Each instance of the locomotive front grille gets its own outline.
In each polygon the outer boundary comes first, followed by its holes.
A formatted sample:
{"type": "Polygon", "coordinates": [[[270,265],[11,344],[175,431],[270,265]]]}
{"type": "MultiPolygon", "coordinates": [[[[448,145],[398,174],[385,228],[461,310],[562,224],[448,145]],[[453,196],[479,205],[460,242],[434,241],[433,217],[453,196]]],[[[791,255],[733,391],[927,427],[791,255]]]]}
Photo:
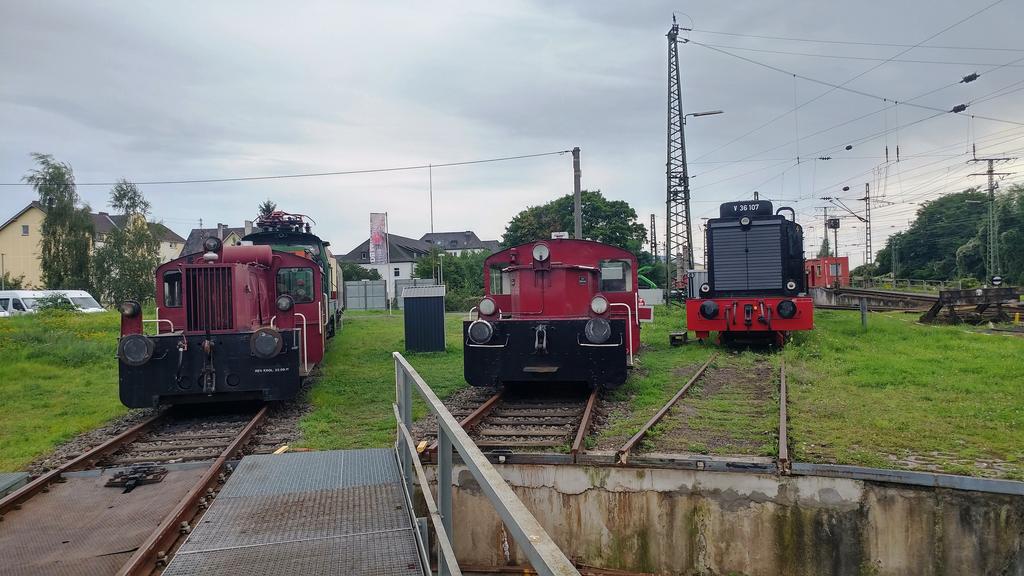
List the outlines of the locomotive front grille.
{"type": "Polygon", "coordinates": [[[227,266],[204,266],[200,268],[189,268],[185,269],[186,309],[187,331],[229,330],[234,328],[233,311],[232,268],[227,266]]]}
{"type": "Polygon", "coordinates": [[[764,222],[755,220],[748,230],[741,228],[738,221],[713,225],[710,229],[710,241],[714,290],[724,292],[735,292],[753,290],[781,290],[783,286],[782,233],[780,222],[776,220],[764,222]]]}

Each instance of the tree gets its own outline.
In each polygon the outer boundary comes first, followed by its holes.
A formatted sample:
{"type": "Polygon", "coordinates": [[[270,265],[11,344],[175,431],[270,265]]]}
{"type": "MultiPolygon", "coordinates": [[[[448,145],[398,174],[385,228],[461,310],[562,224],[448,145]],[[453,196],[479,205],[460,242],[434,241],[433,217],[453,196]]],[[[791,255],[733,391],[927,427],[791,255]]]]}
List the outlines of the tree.
{"type": "Polygon", "coordinates": [[[124,224],[108,233],[103,245],[97,248],[94,258],[95,284],[100,300],[112,304],[131,299],[144,302],[154,298],[154,270],[159,264],[159,239],[153,235],[147,220],[150,204],[134,184],[122,178],[111,191],[109,204],[115,211],[124,215],[124,224]]]}
{"type": "MultiPolygon", "coordinates": [[[[637,220],[637,213],[627,202],[619,200],[608,200],[598,191],[582,191],[582,225],[584,238],[590,239],[619,247],[638,255],[647,239],[646,227],[637,220]]],[[[529,207],[518,214],[507,225],[502,243],[504,248],[551,237],[552,232],[574,230],[573,197],[569,194],[542,205],[529,207]]]]}
{"type": "Polygon", "coordinates": [[[259,218],[268,218],[277,208],[277,204],[268,199],[258,205],[259,218]]]}
{"type": "Polygon", "coordinates": [[[380,280],[382,279],[379,273],[376,269],[369,270],[355,263],[349,262],[339,263],[342,273],[342,277],[344,281],[375,280],[380,280]]]}
{"type": "Polygon", "coordinates": [[[9,290],[17,290],[26,289],[24,275],[20,275],[15,278],[10,272],[4,271],[3,273],[2,282],[0,282],[0,289],[9,290]]]}
{"type": "Polygon", "coordinates": [[[50,154],[33,153],[32,157],[38,165],[22,179],[33,186],[46,213],[41,231],[40,258],[43,285],[50,289],[91,289],[90,252],[93,230],[89,207],[81,203],[75,187],[73,171],[69,164],[56,161],[50,154]]]}
{"type": "Polygon", "coordinates": [[[831,253],[827,230],[826,232],[823,241],[817,255],[818,258],[822,258],[829,257],[831,253]]]}

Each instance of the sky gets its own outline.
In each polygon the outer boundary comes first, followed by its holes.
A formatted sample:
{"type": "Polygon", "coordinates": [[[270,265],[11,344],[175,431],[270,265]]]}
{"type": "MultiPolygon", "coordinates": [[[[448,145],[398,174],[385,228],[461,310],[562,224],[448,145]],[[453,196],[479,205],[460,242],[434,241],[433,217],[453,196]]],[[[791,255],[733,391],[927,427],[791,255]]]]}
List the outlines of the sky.
{"type": "MultiPolygon", "coordinates": [[[[782,1],[700,2],[228,2],[36,2],[3,0],[0,14],[0,184],[18,184],[33,165],[30,152],[48,153],[73,166],[81,197],[96,211],[108,209],[109,183],[123,177],[138,182],[239,178],[421,166],[581,149],[583,186],[631,203],[646,226],[654,213],[659,236],[664,234],[668,30],[675,12],[689,42],[680,45],[684,112],[723,110],[721,115],[689,118],[686,128],[696,254],[701,254],[700,219],[715,216],[721,202],[759,197],[796,208],[810,252],[821,242],[822,207],[844,214],[838,248],[856,265],[864,261],[864,224],[821,197],[837,197],[862,216],[865,183],[871,185],[874,248],[909,223],[921,202],[985,182],[971,156],[1024,157],[1024,45],[1017,29],[1024,18],[1024,3],[1014,0],[859,2],[782,1]],[[968,102],[963,114],[944,112],[968,102]],[[976,72],[976,82],[958,82],[976,72]]],[[[500,239],[507,222],[520,210],[572,192],[572,165],[569,153],[467,165],[318,177],[179,184],[141,184],[157,219],[184,236],[200,223],[240,226],[267,197],[289,212],[309,215],[336,253],[346,253],[368,237],[369,212],[388,212],[391,233],[418,238],[431,229],[430,188],[435,232],[473,230],[483,239],[500,239]]],[[[30,186],[2,186],[1,222],[36,198],[30,186]]],[[[1001,163],[1002,186],[1024,179],[1021,160],[1001,163]]]]}

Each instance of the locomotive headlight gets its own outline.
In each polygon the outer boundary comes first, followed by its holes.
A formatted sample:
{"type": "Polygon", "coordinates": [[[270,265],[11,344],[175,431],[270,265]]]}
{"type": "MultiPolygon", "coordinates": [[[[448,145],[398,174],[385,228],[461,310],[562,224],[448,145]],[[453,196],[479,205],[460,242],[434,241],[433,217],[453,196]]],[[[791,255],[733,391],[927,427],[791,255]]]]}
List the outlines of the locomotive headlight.
{"type": "Polygon", "coordinates": [[[494,331],[493,326],[485,320],[476,320],[469,325],[468,332],[469,339],[476,344],[486,344],[492,338],[494,331]]]}
{"type": "Polygon", "coordinates": [[[535,245],[533,249],[532,255],[534,260],[543,262],[549,258],[550,254],[550,248],[545,244],[541,243],[535,245]]]}
{"type": "Polygon", "coordinates": [[[280,296],[276,300],[276,306],[279,311],[286,312],[292,309],[294,305],[294,299],[289,295],[285,294],[280,296]]]}
{"type": "Polygon", "coordinates": [[[789,280],[786,284],[786,289],[790,291],[794,291],[797,287],[797,283],[793,280],[789,280]]]}
{"type": "Polygon", "coordinates": [[[136,367],[141,366],[146,363],[151,359],[155,349],[155,344],[151,339],[141,334],[131,334],[121,338],[118,344],[117,356],[125,365],[136,367]]]}
{"type": "Polygon", "coordinates": [[[283,346],[283,339],[281,335],[277,330],[270,328],[261,328],[252,334],[250,341],[250,345],[251,353],[258,358],[267,359],[273,358],[279,354],[283,346]]]}
{"type": "Polygon", "coordinates": [[[134,300],[126,300],[119,305],[119,311],[124,317],[131,318],[138,316],[142,312],[140,303],[134,300]]]}
{"type": "Polygon", "coordinates": [[[598,314],[604,314],[608,310],[609,306],[608,300],[604,297],[599,295],[593,298],[590,304],[590,308],[593,313],[598,314]]]}
{"type": "Polygon", "coordinates": [[[740,219],[740,222],[741,226],[746,227],[750,225],[752,220],[748,217],[745,216],[740,219]]]}
{"type": "Polygon", "coordinates": [[[710,292],[710,285],[707,283],[702,283],[699,289],[701,293],[706,294],[710,292]]]}
{"type": "Polygon", "coordinates": [[[797,305],[791,300],[781,300],[777,306],[777,312],[779,316],[785,319],[793,318],[797,312],[797,305]]]}
{"type": "Polygon", "coordinates": [[[702,303],[699,308],[700,315],[706,319],[710,320],[716,318],[719,312],[719,307],[717,303],[711,299],[702,303]]]}
{"type": "Polygon", "coordinates": [[[602,344],[608,341],[611,335],[611,326],[608,320],[602,317],[596,317],[589,319],[585,326],[585,336],[590,343],[597,344],[602,344]]]}
{"type": "Polygon", "coordinates": [[[208,237],[203,240],[203,249],[207,252],[216,252],[220,250],[222,246],[222,241],[215,237],[208,237]]]}
{"type": "Polygon", "coordinates": [[[480,302],[478,308],[481,315],[490,316],[494,314],[497,310],[497,306],[494,300],[490,298],[483,298],[480,302]]]}

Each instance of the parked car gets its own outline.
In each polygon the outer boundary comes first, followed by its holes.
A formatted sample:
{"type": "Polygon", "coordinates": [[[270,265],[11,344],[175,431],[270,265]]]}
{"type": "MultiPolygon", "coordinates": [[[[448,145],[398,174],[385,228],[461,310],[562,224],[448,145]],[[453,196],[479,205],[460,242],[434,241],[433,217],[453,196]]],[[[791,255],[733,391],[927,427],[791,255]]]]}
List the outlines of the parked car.
{"type": "Polygon", "coordinates": [[[79,311],[89,313],[104,312],[105,310],[87,291],[81,290],[9,290],[0,292],[0,308],[8,315],[18,315],[36,312],[41,298],[55,295],[59,295],[65,298],[79,311]]]}

